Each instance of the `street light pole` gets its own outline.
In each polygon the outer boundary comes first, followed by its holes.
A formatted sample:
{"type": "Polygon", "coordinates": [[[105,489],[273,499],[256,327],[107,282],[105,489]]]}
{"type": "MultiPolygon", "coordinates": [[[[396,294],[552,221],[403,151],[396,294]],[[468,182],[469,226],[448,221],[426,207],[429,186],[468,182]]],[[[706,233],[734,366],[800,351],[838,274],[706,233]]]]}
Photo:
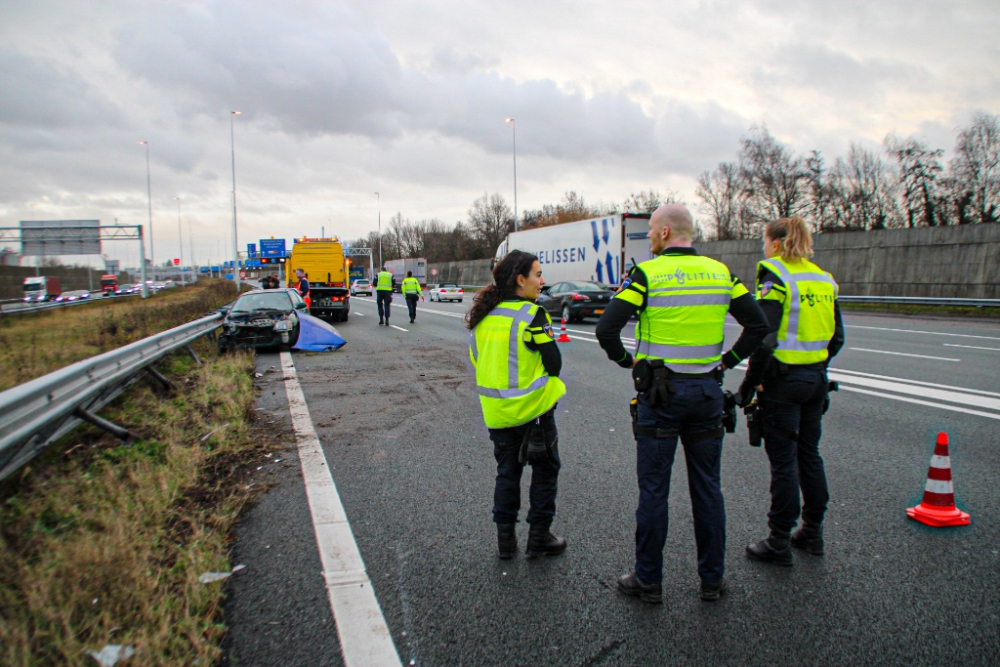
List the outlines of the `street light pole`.
{"type": "Polygon", "coordinates": [[[514,192],[515,231],[519,231],[519,218],[517,200],[516,162],[516,122],[514,118],[506,118],[505,122],[512,124],[512,138],[513,160],[514,192]]]}
{"type": "MultiPolygon", "coordinates": [[[[148,211],[149,240],[150,248],[150,260],[153,270],[153,281],[156,282],[156,269],[154,249],[154,241],[152,217],[151,200],[150,160],[149,147],[148,141],[139,141],[138,143],[145,146],[146,153],[147,175],[147,189],[148,211]]],[[[140,260],[144,263],[145,257],[140,260]]]]}
{"type": "Polygon", "coordinates": [[[181,212],[181,201],[179,197],[172,198],[177,202],[178,226],[179,252],[181,280],[182,286],[186,284],[184,279],[183,262],[183,248],[182,235],[181,212]]]}
{"type": "Polygon", "coordinates": [[[241,115],[240,111],[236,110],[231,112],[230,118],[231,122],[231,148],[232,170],[232,204],[233,208],[232,219],[232,227],[234,259],[233,275],[238,294],[240,289],[238,248],[237,231],[237,214],[236,191],[235,166],[234,129],[234,119],[235,115],[241,115]]]}
{"type": "Polygon", "coordinates": [[[379,247],[379,269],[381,270],[383,266],[382,255],[382,243],[380,227],[380,196],[379,192],[375,192],[377,197],[378,207],[378,225],[379,247]]]}

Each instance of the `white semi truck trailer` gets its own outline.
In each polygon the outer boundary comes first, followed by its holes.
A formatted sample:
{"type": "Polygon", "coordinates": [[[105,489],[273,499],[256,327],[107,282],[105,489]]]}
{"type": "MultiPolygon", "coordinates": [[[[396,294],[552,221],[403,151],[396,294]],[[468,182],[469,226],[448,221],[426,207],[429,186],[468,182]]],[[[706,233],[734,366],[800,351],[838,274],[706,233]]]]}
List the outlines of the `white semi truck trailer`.
{"type": "Polygon", "coordinates": [[[652,258],[647,237],[650,214],[631,214],[627,213],[601,217],[511,233],[496,251],[497,262],[511,250],[522,250],[538,256],[543,270],[543,277],[548,284],[566,280],[588,280],[610,285],[619,285],[633,265],[652,258]]]}

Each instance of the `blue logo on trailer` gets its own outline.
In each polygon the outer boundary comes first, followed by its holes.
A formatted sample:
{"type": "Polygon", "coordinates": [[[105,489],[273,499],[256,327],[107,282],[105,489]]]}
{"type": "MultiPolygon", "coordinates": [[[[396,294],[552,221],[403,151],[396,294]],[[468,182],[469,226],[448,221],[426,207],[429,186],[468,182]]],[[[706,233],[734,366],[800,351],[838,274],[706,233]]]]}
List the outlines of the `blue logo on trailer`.
{"type": "Polygon", "coordinates": [[[260,239],[260,257],[273,257],[278,258],[287,256],[285,244],[285,239],[260,239]]]}

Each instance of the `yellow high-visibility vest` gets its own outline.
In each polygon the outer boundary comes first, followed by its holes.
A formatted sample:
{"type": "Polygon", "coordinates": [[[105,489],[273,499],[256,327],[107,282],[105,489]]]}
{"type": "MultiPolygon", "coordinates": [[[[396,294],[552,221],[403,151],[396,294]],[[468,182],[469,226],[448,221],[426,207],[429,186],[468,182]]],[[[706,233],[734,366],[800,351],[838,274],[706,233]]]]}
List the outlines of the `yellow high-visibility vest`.
{"type": "Polygon", "coordinates": [[[401,286],[401,290],[404,295],[413,295],[422,294],[422,290],[418,279],[414,277],[405,277],[401,286]]]}
{"type": "Polygon", "coordinates": [[[773,356],[783,363],[802,365],[822,362],[828,359],[828,345],[835,331],[835,303],[839,294],[839,286],[830,274],[808,260],[788,262],[778,256],[758,263],[757,297],[758,301],[771,300],[782,303],[783,313],[777,343],[773,356]],[[764,268],[780,278],[785,286],[761,284],[760,278],[764,268]]]}
{"type": "Polygon", "coordinates": [[[387,271],[380,271],[377,276],[376,291],[392,291],[392,281],[393,277],[391,273],[387,271]]]}
{"type": "Polygon", "coordinates": [[[539,353],[528,349],[524,343],[530,341],[540,343],[552,340],[543,330],[535,331],[529,327],[540,307],[527,301],[504,301],[479,322],[470,334],[470,358],[476,372],[476,381],[485,423],[488,428],[505,428],[524,424],[551,409],[566,392],[566,387],[559,378],[549,376],[545,370],[539,353]]]}
{"type": "MultiPolygon", "coordinates": [[[[672,254],[668,252],[638,265],[637,269],[646,275],[646,308],[641,310],[636,331],[636,358],[661,359],[673,372],[694,374],[711,372],[720,364],[723,352],[725,319],[731,299],[750,293],[731,273],[728,267],[714,259],[692,254],[672,254]]],[[[615,297],[641,307],[643,302],[643,287],[632,282],[630,288],[621,290],[615,297]]]]}

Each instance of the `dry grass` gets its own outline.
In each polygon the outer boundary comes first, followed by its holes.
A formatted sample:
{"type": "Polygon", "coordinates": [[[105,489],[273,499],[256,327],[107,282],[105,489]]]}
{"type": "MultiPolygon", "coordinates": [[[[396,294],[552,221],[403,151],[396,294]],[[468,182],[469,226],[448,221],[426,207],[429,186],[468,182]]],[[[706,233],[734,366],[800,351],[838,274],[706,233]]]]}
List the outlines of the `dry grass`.
{"type": "Polygon", "coordinates": [[[0,391],[43,375],[75,362],[138,340],[189,321],[234,299],[237,293],[231,281],[217,279],[201,281],[191,286],[163,291],[143,301],[137,297],[98,300],[91,304],[24,315],[8,315],[0,317],[0,391]]]}
{"type": "MultiPolygon", "coordinates": [[[[159,367],[180,389],[169,395],[147,381],[138,382],[101,414],[130,428],[139,439],[129,448],[93,427],[80,427],[0,485],[0,665],[95,665],[86,652],[111,644],[133,645],[137,653],[119,665],[212,665],[219,657],[223,634],[222,583],[200,584],[197,577],[207,571],[227,571],[227,535],[253,491],[248,488],[249,476],[264,452],[260,434],[250,432],[255,395],[252,354],[218,355],[204,338],[196,347],[206,366],[198,367],[182,353],[162,361],[159,367]]],[[[153,328],[210,308],[173,298],[169,309],[184,307],[189,314],[173,318],[170,312],[133,318],[153,328]]],[[[36,358],[71,360],[72,354],[38,351],[36,358]]]]}

